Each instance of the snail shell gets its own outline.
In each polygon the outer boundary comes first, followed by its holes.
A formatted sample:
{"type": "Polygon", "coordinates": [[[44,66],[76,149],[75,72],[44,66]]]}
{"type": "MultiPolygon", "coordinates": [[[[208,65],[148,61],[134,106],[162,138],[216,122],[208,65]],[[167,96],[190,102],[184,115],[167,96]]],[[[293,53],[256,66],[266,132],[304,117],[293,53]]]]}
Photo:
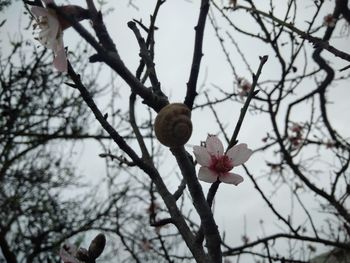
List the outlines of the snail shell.
{"type": "Polygon", "coordinates": [[[176,147],[184,145],[188,141],[191,136],[192,132],[191,112],[185,104],[179,103],[173,103],[168,105],[161,109],[157,116],[155,120],[154,127],[156,136],[159,141],[164,145],[170,147],[176,147]]]}

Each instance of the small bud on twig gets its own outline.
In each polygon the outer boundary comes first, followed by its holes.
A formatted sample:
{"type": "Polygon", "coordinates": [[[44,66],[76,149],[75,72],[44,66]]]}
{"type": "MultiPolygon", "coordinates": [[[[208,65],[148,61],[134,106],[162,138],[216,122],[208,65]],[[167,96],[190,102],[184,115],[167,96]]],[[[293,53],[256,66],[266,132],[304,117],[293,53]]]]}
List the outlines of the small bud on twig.
{"type": "Polygon", "coordinates": [[[88,252],[90,258],[95,259],[99,257],[102,253],[105,247],[106,241],[105,235],[101,233],[100,233],[93,239],[89,247],[88,252]]]}
{"type": "Polygon", "coordinates": [[[81,261],[86,262],[90,261],[89,260],[89,255],[88,251],[84,248],[79,248],[76,253],[76,258],[81,261]]]}

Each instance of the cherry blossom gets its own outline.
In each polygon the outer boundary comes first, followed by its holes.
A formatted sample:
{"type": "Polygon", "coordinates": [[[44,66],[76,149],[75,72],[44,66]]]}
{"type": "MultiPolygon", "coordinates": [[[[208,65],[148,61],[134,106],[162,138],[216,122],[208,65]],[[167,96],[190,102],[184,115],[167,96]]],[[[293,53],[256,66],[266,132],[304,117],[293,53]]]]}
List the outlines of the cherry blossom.
{"type": "Polygon", "coordinates": [[[36,23],[33,28],[39,27],[40,31],[37,40],[43,45],[47,48],[53,50],[54,54],[54,59],[53,64],[56,69],[61,72],[67,72],[67,62],[66,53],[64,48],[63,37],[63,29],[59,19],[58,18],[56,13],[53,9],[47,8],[47,5],[55,2],[52,0],[43,0],[45,4],[45,7],[33,6],[30,11],[35,15],[36,19],[36,23]]]}
{"type": "Polygon", "coordinates": [[[303,129],[303,126],[301,124],[297,123],[293,123],[291,127],[290,128],[291,131],[297,133],[301,133],[303,129]]]}
{"type": "Polygon", "coordinates": [[[205,147],[201,146],[194,146],[193,149],[197,161],[201,166],[198,175],[198,179],[208,183],[212,183],[218,180],[225,183],[237,185],[243,181],[243,177],[237,174],[229,172],[236,166],[238,166],[244,163],[249,159],[252,154],[252,150],[248,149],[246,144],[240,144],[236,145],[231,148],[225,153],[224,148],[222,143],[217,136],[211,136],[209,135],[206,140],[205,147]]]}
{"type": "Polygon", "coordinates": [[[325,16],[323,20],[323,25],[329,27],[335,27],[336,23],[336,19],[334,18],[332,14],[329,14],[325,16]]]}
{"type": "Polygon", "coordinates": [[[252,86],[250,82],[247,79],[243,78],[239,78],[238,81],[239,88],[240,90],[238,94],[239,95],[241,99],[249,94],[250,91],[252,86]]]}
{"type": "Polygon", "coordinates": [[[291,127],[290,126],[290,131],[293,133],[290,137],[289,135],[289,139],[293,146],[296,147],[300,146],[302,142],[303,131],[304,127],[301,124],[297,123],[293,123],[291,127]]]}

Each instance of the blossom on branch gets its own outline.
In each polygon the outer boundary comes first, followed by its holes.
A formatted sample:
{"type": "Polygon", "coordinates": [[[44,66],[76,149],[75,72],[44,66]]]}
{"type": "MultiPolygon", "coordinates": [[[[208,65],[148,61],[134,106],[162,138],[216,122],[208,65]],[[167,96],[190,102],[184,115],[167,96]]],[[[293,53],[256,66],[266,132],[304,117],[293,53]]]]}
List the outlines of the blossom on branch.
{"type": "Polygon", "coordinates": [[[247,79],[243,78],[239,78],[238,81],[238,85],[240,90],[238,94],[239,95],[242,100],[243,98],[243,97],[247,96],[249,93],[251,89],[252,85],[247,79]]]}
{"type": "Polygon", "coordinates": [[[291,127],[290,128],[291,131],[295,133],[302,133],[303,127],[301,124],[297,123],[293,123],[291,127]]]}
{"type": "MultiPolygon", "coordinates": [[[[40,31],[36,39],[43,45],[47,48],[53,50],[54,54],[54,59],[53,64],[56,69],[61,72],[67,72],[67,59],[63,39],[63,31],[71,26],[69,22],[57,16],[56,11],[48,7],[49,4],[54,4],[54,0],[43,0],[45,7],[33,6],[30,11],[35,15],[36,24],[34,24],[34,30],[39,26],[40,31]]],[[[85,9],[78,6],[72,5],[68,5],[59,7],[60,10],[71,17],[72,17],[78,21],[89,18],[89,12],[85,9]]]]}
{"type": "Polygon", "coordinates": [[[301,145],[303,138],[303,131],[304,127],[301,124],[297,123],[292,123],[292,127],[291,125],[290,130],[292,133],[292,135],[288,137],[291,143],[294,147],[299,147],[301,145]]]}
{"type": "Polygon", "coordinates": [[[323,25],[329,27],[335,27],[336,23],[336,19],[334,18],[332,14],[329,14],[325,16],[323,20],[323,25]]]}
{"type": "Polygon", "coordinates": [[[197,161],[201,166],[198,175],[198,179],[210,183],[212,183],[218,180],[225,183],[237,185],[243,181],[243,177],[237,174],[231,173],[230,172],[235,166],[239,166],[247,161],[253,153],[251,149],[247,148],[247,144],[240,144],[236,145],[231,148],[225,153],[224,148],[222,143],[217,136],[211,136],[209,135],[206,140],[205,147],[201,146],[194,146],[193,149],[197,161]]]}
{"type": "MultiPolygon", "coordinates": [[[[49,8],[36,6],[31,7],[31,11],[36,17],[36,24],[34,24],[34,29],[39,25],[40,31],[37,40],[48,49],[52,49],[54,53],[54,59],[53,64],[56,69],[61,72],[67,72],[67,60],[63,40],[63,30],[59,20],[55,11],[49,8]]],[[[45,0],[45,5],[52,3],[54,3],[53,0],[45,0]]]]}

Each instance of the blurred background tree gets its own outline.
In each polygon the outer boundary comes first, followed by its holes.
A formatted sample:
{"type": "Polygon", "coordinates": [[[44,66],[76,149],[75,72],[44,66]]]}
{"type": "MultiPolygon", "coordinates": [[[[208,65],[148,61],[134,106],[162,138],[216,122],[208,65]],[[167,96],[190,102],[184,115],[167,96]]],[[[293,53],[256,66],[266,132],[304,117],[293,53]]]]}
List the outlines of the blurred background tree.
{"type": "MultiPolygon", "coordinates": [[[[83,189],[87,186],[79,178],[79,173],[70,160],[71,154],[69,150],[64,148],[65,140],[81,140],[87,138],[94,138],[98,140],[104,137],[96,135],[89,135],[88,112],[82,100],[79,96],[74,95],[73,89],[62,88],[63,82],[62,75],[52,71],[51,61],[51,54],[45,50],[40,50],[30,41],[23,40],[11,42],[12,51],[8,54],[3,54],[0,50],[0,80],[1,84],[0,97],[0,206],[0,245],[2,253],[1,261],[10,262],[27,262],[58,261],[58,251],[64,239],[102,225],[101,217],[106,216],[111,208],[99,203],[101,199],[96,197],[94,193],[78,196],[72,193],[70,198],[65,197],[68,192],[74,193],[74,189],[83,189]]],[[[91,86],[95,87],[94,93],[101,92],[93,82],[91,77],[91,86]]]]}
{"type": "MultiPolygon", "coordinates": [[[[191,142],[198,146],[208,133],[216,133],[230,145],[246,140],[254,151],[253,159],[243,167],[249,194],[261,198],[251,210],[264,211],[257,219],[239,215],[244,227],[223,225],[221,219],[240,210],[236,207],[250,200],[232,198],[234,187],[228,188],[217,182],[203,189],[197,182],[191,148],[165,148],[155,139],[153,123],[157,112],[168,103],[169,92],[157,73],[164,68],[170,71],[170,66],[161,68],[156,46],[159,26],[157,19],[169,1],[157,1],[147,14],[152,13],[150,20],[134,20],[127,23],[140,47],[133,52],[140,55],[140,63],[131,71],[108,33],[114,30],[102,21],[108,12],[98,13],[92,1],[86,0],[92,22],[86,26],[72,21],[74,28],[87,43],[81,41],[76,47],[68,47],[70,65],[68,75],[52,71],[52,53],[25,40],[12,41],[10,54],[1,53],[0,78],[1,82],[0,99],[0,183],[0,262],[26,262],[59,261],[59,250],[65,242],[76,242],[78,246],[87,247],[86,243],[97,230],[107,235],[107,245],[100,261],[135,262],[240,262],[317,262],[321,260],[331,262],[347,262],[350,238],[349,183],[350,144],[346,134],[334,126],[331,101],[340,101],[341,97],[334,95],[336,87],[349,85],[348,53],[341,45],[349,40],[349,15],[348,0],[307,2],[292,0],[282,3],[275,1],[202,1],[196,30],[192,64],[187,85],[181,97],[192,112],[192,121],[196,133],[191,142]],[[97,175],[98,185],[87,184],[85,176],[79,176],[79,166],[73,157],[76,141],[97,140],[100,150],[88,148],[84,151],[94,151],[89,161],[98,156],[105,161],[104,171],[97,175]],[[215,78],[198,77],[203,48],[204,53],[214,57],[215,78]],[[262,75],[257,74],[258,58],[251,52],[252,46],[270,57],[268,62],[261,57],[262,75]],[[215,40],[217,45],[206,49],[203,34],[215,40]],[[241,133],[241,120],[235,120],[249,114],[249,124],[245,121],[241,133]],[[130,91],[119,94],[119,86],[130,86],[130,91]],[[167,156],[168,151],[176,157],[176,162],[167,156]],[[116,75],[126,82],[119,85],[116,75]],[[331,251],[316,258],[320,251],[331,251]],[[252,220],[257,225],[250,228],[252,220]],[[308,10],[307,18],[302,10],[308,10]]],[[[146,4],[126,1],[133,8],[141,8],[146,4]]],[[[2,2],[0,8],[8,6],[10,2],[2,2]]],[[[168,53],[179,51],[164,47],[168,53]]]]}

